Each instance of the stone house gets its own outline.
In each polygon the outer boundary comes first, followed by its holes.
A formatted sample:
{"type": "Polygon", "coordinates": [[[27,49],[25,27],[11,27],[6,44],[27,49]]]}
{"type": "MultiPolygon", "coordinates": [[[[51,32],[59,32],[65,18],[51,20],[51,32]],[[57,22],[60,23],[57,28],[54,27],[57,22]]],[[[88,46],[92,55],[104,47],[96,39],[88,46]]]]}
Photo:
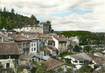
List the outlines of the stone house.
{"type": "Polygon", "coordinates": [[[80,54],[75,54],[66,56],[63,58],[70,60],[71,64],[73,64],[76,69],[80,69],[83,65],[88,65],[92,63],[92,58],[90,56],[85,53],[78,53],[80,54]]]}
{"type": "Polygon", "coordinates": [[[18,45],[21,51],[21,54],[27,56],[31,54],[36,54],[41,51],[39,50],[44,47],[42,46],[44,45],[42,40],[37,37],[37,35],[31,35],[33,36],[29,35],[27,38],[25,35],[18,34],[15,38],[15,41],[18,45]]]}
{"type": "Polygon", "coordinates": [[[2,65],[4,69],[9,68],[14,68],[16,63],[18,66],[18,64],[20,53],[20,51],[17,45],[15,44],[17,43],[6,42],[4,43],[0,43],[0,62],[2,65]]]}
{"type": "Polygon", "coordinates": [[[26,37],[19,34],[15,36],[17,37],[14,38],[14,40],[17,44],[18,45],[21,52],[21,54],[26,55],[30,54],[29,53],[30,44],[30,40],[26,37]]]}
{"type": "Polygon", "coordinates": [[[17,28],[19,29],[14,29],[14,31],[21,32],[29,32],[34,33],[32,32],[36,33],[40,33],[45,34],[49,33],[51,28],[50,29],[50,25],[45,22],[42,22],[40,23],[36,26],[27,26],[20,28],[22,29],[17,28]]]}
{"type": "Polygon", "coordinates": [[[64,37],[52,36],[52,38],[55,44],[54,43],[54,47],[56,47],[59,52],[60,53],[68,50],[68,45],[69,47],[70,41],[66,38],[64,37]]]}
{"type": "Polygon", "coordinates": [[[43,63],[45,66],[47,70],[47,71],[51,71],[51,70],[55,72],[56,73],[57,72],[58,73],[59,68],[60,70],[60,71],[64,73],[65,72],[67,71],[66,65],[64,64],[65,63],[56,59],[50,58],[48,60],[43,62],[43,63]]]}
{"type": "Polygon", "coordinates": [[[10,42],[14,40],[12,38],[8,36],[8,32],[0,32],[0,42],[10,42]]]}

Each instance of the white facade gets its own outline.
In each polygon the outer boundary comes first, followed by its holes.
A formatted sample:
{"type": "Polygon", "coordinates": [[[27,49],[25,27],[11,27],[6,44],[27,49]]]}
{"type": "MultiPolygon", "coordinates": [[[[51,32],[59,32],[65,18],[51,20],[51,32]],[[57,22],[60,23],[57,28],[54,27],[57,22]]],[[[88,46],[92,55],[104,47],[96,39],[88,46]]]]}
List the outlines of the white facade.
{"type": "Polygon", "coordinates": [[[73,45],[79,45],[79,39],[76,35],[75,37],[72,37],[70,38],[72,46],[73,45]]]}
{"type": "Polygon", "coordinates": [[[0,59],[0,62],[4,69],[8,68],[7,67],[7,63],[9,68],[14,68],[15,67],[13,61],[15,59],[0,59]]]}
{"type": "MultiPolygon", "coordinates": [[[[54,47],[58,49],[59,52],[62,52],[67,51],[69,43],[69,41],[65,38],[60,38],[60,40],[52,36],[53,41],[55,42],[55,46],[54,47]]],[[[59,38],[59,37],[58,36],[58,38],[59,38]]]]}
{"type": "Polygon", "coordinates": [[[38,49],[38,40],[34,40],[30,42],[30,53],[32,54],[36,54],[38,49]]]}
{"type": "Polygon", "coordinates": [[[80,65],[84,64],[84,61],[81,61],[76,59],[72,57],[71,58],[71,63],[75,65],[80,65]]]}
{"type": "Polygon", "coordinates": [[[52,36],[52,38],[55,43],[55,48],[59,49],[59,41],[55,38],[52,36]]]}
{"type": "Polygon", "coordinates": [[[15,31],[20,32],[30,32],[43,33],[44,32],[42,27],[31,27],[27,26],[29,27],[24,27],[20,29],[18,28],[19,29],[14,29],[15,31]]]}
{"type": "Polygon", "coordinates": [[[83,62],[70,56],[69,55],[64,57],[66,59],[70,59],[70,62],[75,65],[79,65],[83,64],[83,62]]]}
{"type": "Polygon", "coordinates": [[[33,39],[30,43],[29,52],[30,50],[29,54],[37,54],[39,52],[37,51],[41,51],[40,50],[43,46],[42,41],[38,39],[33,39]]]}
{"type": "Polygon", "coordinates": [[[49,33],[49,29],[50,31],[49,25],[48,25],[45,23],[41,23],[37,26],[27,26],[20,28],[14,29],[15,31],[20,32],[29,32],[42,33],[49,33]]]}

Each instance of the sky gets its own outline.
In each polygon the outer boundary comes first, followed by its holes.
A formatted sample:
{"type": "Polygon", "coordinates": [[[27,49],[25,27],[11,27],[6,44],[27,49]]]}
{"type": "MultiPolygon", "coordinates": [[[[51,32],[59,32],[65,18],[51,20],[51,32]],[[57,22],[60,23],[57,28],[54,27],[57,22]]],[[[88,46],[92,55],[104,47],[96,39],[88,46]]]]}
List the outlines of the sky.
{"type": "Polygon", "coordinates": [[[43,22],[44,21],[50,20],[52,24],[52,28],[56,31],[66,31],[73,30],[71,31],[80,30],[96,32],[105,32],[105,0],[0,0],[0,8],[2,8],[6,7],[8,11],[9,9],[10,11],[13,7],[14,8],[16,13],[21,14],[27,16],[31,16],[32,14],[36,16],[39,20],[43,22]]]}

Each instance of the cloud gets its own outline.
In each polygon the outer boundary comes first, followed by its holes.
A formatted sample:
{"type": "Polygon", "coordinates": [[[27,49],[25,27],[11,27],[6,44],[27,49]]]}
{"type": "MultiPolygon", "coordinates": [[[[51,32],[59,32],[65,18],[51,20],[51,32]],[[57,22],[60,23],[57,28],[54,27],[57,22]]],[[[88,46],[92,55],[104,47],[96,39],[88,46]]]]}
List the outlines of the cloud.
{"type": "Polygon", "coordinates": [[[61,30],[85,30],[97,32],[95,31],[101,31],[105,32],[105,20],[104,22],[105,16],[105,8],[104,10],[105,4],[105,0],[10,0],[12,1],[8,0],[2,0],[0,4],[0,8],[6,7],[9,11],[12,8],[14,8],[17,13],[29,16],[32,14],[33,14],[39,19],[42,21],[51,20],[53,29],[56,30],[60,31],[61,30]]]}

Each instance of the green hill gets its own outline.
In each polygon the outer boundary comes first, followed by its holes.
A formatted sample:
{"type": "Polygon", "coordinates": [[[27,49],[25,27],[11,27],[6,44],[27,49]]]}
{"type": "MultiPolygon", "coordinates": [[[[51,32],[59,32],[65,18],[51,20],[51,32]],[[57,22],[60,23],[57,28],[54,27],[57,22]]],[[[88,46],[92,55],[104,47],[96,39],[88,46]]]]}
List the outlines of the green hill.
{"type": "Polygon", "coordinates": [[[84,45],[95,44],[99,45],[100,44],[105,44],[105,33],[95,33],[87,31],[61,31],[59,32],[55,32],[59,35],[64,35],[66,37],[78,36],[78,37],[80,40],[80,44],[84,45]]]}
{"type": "Polygon", "coordinates": [[[13,8],[11,11],[12,12],[7,11],[5,7],[3,10],[0,10],[0,29],[6,28],[4,29],[10,30],[14,28],[20,28],[24,26],[31,25],[31,26],[36,25],[39,23],[39,22],[33,14],[31,17],[24,16],[16,13],[15,12],[13,8]]]}

